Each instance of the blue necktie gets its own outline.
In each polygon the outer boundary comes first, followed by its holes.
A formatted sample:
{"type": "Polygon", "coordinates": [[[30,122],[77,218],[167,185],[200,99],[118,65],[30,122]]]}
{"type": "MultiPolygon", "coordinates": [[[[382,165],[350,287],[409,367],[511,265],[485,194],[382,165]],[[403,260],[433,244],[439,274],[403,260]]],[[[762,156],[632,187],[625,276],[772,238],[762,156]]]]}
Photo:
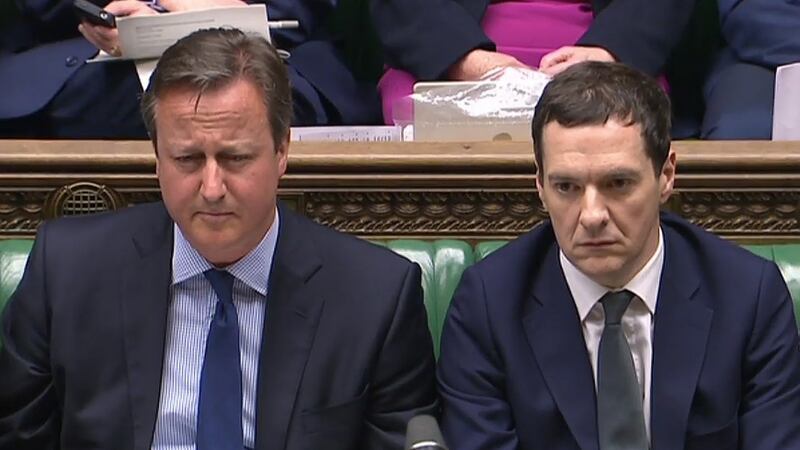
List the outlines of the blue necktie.
{"type": "Polygon", "coordinates": [[[197,422],[197,450],[243,450],[241,365],[240,360],[238,315],[232,299],[233,275],[226,271],[212,269],[203,273],[210,283],[218,298],[209,330],[200,382],[197,422]]]}

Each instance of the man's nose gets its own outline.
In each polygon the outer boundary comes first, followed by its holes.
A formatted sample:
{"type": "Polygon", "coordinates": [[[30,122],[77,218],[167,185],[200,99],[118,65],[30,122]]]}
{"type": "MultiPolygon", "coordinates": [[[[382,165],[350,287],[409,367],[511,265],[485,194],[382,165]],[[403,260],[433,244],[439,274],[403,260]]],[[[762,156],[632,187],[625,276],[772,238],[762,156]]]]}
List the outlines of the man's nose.
{"type": "Polygon", "coordinates": [[[200,190],[200,192],[204,199],[209,202],[214,202],[218,201],[224,197],[227,190],[224,178],[224,172],[214,160],[208,160],[203,170],[202,183],[200,190]]]}
{"type": "Polygon", "coordinates": [[[596,232],[602,230],[608,222],[609,216],[607,206],[603,197],[594,187],[588,187],[584,192],[582,199],[580,221],[581,226],[590,232],[596,232]]]}

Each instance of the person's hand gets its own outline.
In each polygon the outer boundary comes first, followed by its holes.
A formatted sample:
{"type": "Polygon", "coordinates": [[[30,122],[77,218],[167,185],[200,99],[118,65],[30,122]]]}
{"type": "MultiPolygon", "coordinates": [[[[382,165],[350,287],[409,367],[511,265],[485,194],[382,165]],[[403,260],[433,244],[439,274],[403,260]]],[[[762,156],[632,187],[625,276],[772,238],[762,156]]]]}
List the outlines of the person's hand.
{"type": "Polygon", "coordinates": [[[613,55],[606,50],[600,47],[591,47],[565,46],[545,55],[541,60],[539,70],[550,76],[554,76],[573,65],[585,61],[595,61],[612,62],[616,61],[613,55]]]}
{"type": "MultiPolygon", "coordinates": [[[[82,35],[89,41],[98,48],[113,56],[121,56],[121,51],[119,46],[118,29],[93,24],[86,21],[81,21],[78,28],[82,35]]],[[[148,15],[158,14],[146,2],[135,0],[116,0],[106,5],[104,9],[117,17],[148,15]]]]}
{"type": "Polygon", "coordinates": [[[477,49],[471,51],[450,67],[447,73],[449,79],[460,81],[473,81],[481,79],[486,73],[493,69],[505,67],[511,67],[528,68],[527,66],[512,56],[502,53],[491,51],[477,49]]]}
{"type": "Polygon", "coordinates": [[[168,11],[173,12],[195,10],[207,9],[231,6],[239,6],[246,5],[246,2],[239,0],[160,0],[159,5],[163,7],[168,11]]]}

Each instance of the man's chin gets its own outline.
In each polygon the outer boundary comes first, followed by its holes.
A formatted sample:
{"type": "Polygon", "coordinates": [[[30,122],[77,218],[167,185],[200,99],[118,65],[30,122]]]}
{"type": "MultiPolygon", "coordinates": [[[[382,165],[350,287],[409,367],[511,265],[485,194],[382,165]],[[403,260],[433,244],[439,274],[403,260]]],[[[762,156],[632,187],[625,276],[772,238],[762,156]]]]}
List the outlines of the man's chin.
{"type": "Polygon", "coordinates": [[[191,245],[206,259],[216,265],[222,265],[227,262],[238,260],[242,256],[237,256],[236,251],[240,244],[241,239],[238,239],[236,235],[229,230],[224,229],[218,230],[210,229],[205,227],[186,237],[191,245]]]}
{"type": "Polygon", "coordinates": [[[196,226],[207,228],[213,230],[222,230],[235,220],[236,216],[231,213],[196,213],[193,218],[196,226]]]}
{"type": "Polygon", "coordinates": [[[220,267],[224,267],[234,263],[243,257],[245,255],[240,255],[235,252],[231,246],[222,246],[215,244],[212,246],[207,246],[202,249],[198,249],[198,252],[208,261],[214,265],[220,267]]]}
{"type": "Polygon", "coordinates": [[[623,265],[621,260],[617,257],[613,256],[606,256],[604,257],[590,257],[581,259],[575,265],[580,271],[593,280],[598,283],[608,287],[621,287],[615,286],[618,282],[623,265]]]}

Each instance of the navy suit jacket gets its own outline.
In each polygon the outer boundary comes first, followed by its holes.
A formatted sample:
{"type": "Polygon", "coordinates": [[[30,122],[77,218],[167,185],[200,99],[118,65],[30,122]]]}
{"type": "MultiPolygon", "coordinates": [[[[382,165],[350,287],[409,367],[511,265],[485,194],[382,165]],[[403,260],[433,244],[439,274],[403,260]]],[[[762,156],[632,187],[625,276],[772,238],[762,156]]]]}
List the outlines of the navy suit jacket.
{"type": "MultiPolygon", "coordinates": [[[[777,266],[666,213],[662,218],[665,258],[654,321],[651,402],[651,437],[653,450],[697,449],[703,450],[800,448],[800,355],[791,299],[777,266]]],[[[442,428],[449,447],[460,450],[563,449],[598,450],[595,385],[578,314],[558,261],[558,249],[551,224],[545,223],[466,270],[451,306],[442,336],[438,376],[443,405],[442,428]]]]}
{"type": "MultiPolygon", "coordinates": [[[[327,20],[337,6],[337,0],[253,0],[249,3],[267,3],[269,20],[297,19],[301,28],[294,30],[272,30],[273,41],[277,47],[290,51],[289,68],[297,109],[314,110],[314,117],[305,117],[306,121],[319,124],[336,123],[370,124],[380,120],[380,101],[374,82],[356,80],[346,63],[343,54],[326,30],[327,20]]],[[[71,8],[72,0],[16,0],[22,16],[19,22],[0,32],[0,84],[3,88],[4,97],[0,105],[0,119],[23,117],[41,110],[58,92],[71,75],[97,52],[96,48],[80,36],[77,30],[78,21],[71,8]]],[[[98,80],[84,89],[102,91],[116,88],[113,80],[98,80]]]]}
{"type": "MultiPolygon", "coordinates": [[[[434,79],[442,77],[445,71],[463,55],[475,48],[494,49],[494,44],[481,29],[480,22],[491,0],[370,0],[370,7],[376,31],[384,49],[389,66],[409,71],[419,79],[434,79]]],[[[577,44],[603,47],[616,56],[618,60],[656,76],[661,72],[673,48],[677,44],[693,10],[696,0],[592,0],[596,17],[589,29],[577,44]]]]}
{"type": "Polygon", "coordinates": [[[793,0],[718,0],[722,33],[728,45],[739,60],[771,68],[800,61],[800,2],[793,0]]]}
{"type": "MultiPolygon", "coordinates": [[[[0,362],[0,450],[92,449],[141,450],[150,449],[158,408],[171,278],[173,224],[161,203],[130,208],[117,213],[53,221],[41,227],[21,283],[10,300],[3,317],[0,362]]],[[[260,450],[399,449],[402,445],[406,423],[416,413],[430,413],[436,406],[433,352],[422,299],[419,267],[388,250],[322,227],[281,207],[280,229],[273,262],[259,362],[255,448],[260,450]]]]}

